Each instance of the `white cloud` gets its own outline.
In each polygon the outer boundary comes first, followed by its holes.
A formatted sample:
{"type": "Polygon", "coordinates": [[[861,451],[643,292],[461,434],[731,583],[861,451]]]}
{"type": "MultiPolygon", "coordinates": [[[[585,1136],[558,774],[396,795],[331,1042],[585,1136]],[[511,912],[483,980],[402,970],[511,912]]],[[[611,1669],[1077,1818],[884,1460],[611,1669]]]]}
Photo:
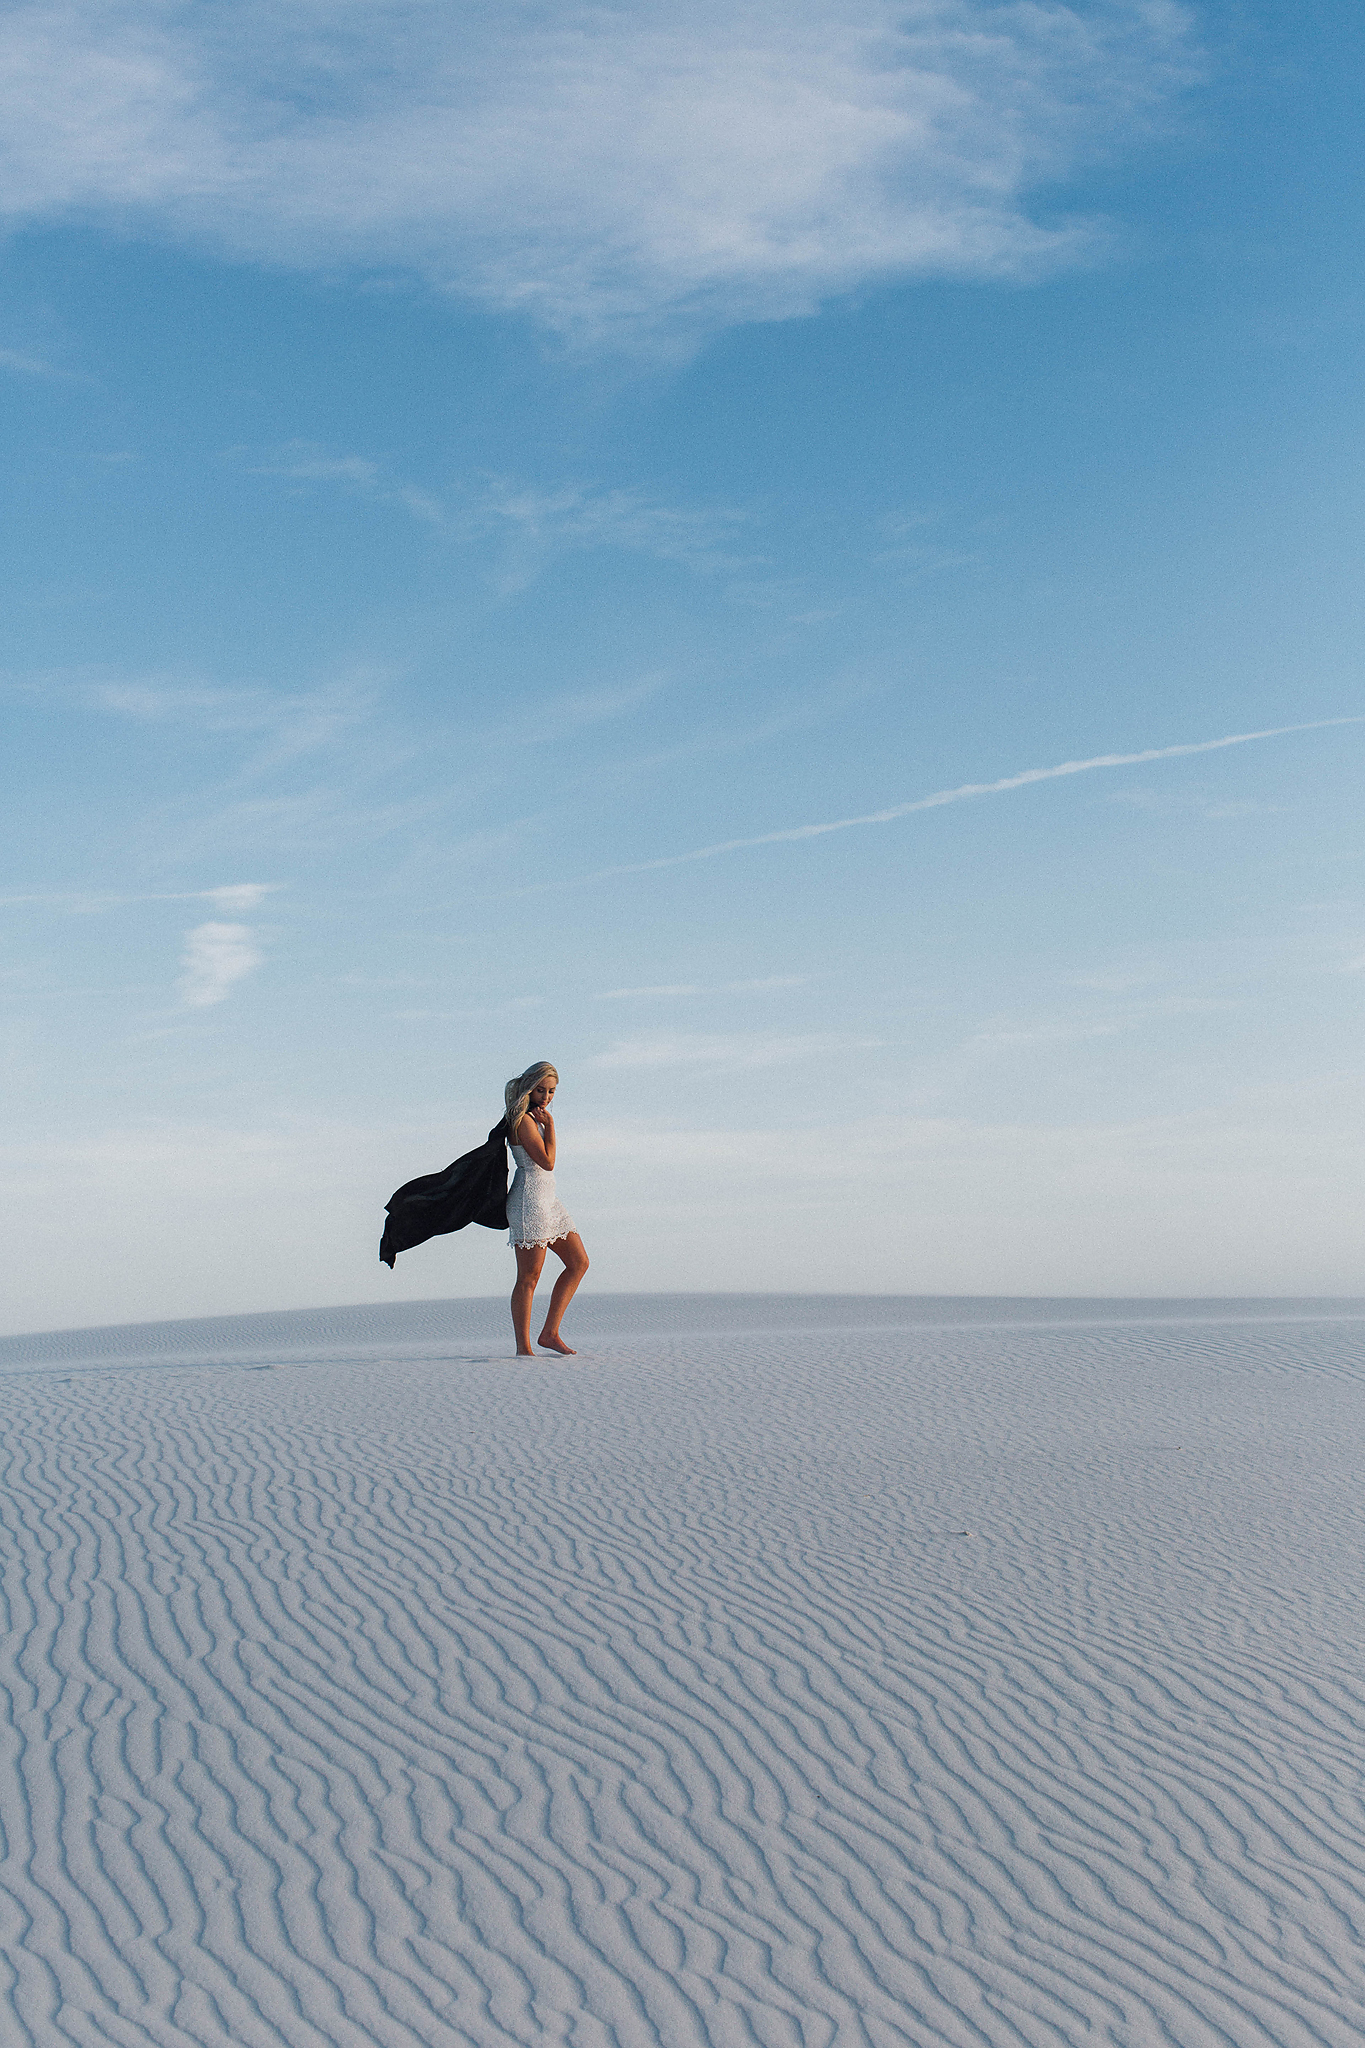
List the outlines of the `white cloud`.
{"type": "Polygon", "coordinates": [[[606,683],[584,689],[575,689],[514,705],[483,730],[483,744],[496,747],[503,739],[513,740],[520,748],[552,742],[585,726],[626,719],[653,702],[668,685],[667,673],[655,671],[621,683],[606,683]]]}
{"type": "Polygon", "coordinates": [[[841,1058],[854,1051],[874,1049],[881,1041],[829,1033],[809,1033],[792,1035],[716,1034],[679,1034],[618,1041],[588,1062],[594,1068],[639,1068],[662,1069],[681,1066],[745,1069],[790,1064],[813,1058],[841,1058]]]}
{"type": "Polygon", "coordinates": [[[444,509],[438,499],[417,487],[392,477],[381,462],[357,455],[334,455],[316,444],[296,439],[269,456],[248,463],[249,474],[280,478],[295,486],[318,484],[338,486],[382,503],[395,505],[427,523],[438,526],[444,522],[444,509]]]}
{"type": "Polygon", "coordinates": [[[250,465],[252,474],[280,476],[295,481],[327,481],[372,486],[379,478],[379,465],[372,460],[357,456],[330,457],[312,444],[292,442],[275,459],[250,465]]]}
{"type": "Polygon", "coordinates": [[[269,847],[276,861],[343,840],[353,848],[364,835],[384,836],[450,802],[448,787],[392,797],[399,778],[419,753],[419,739],[393,712],[392,675],[376,669],[358,669],[312,687],[224,686],[190,675],[117,678],[88,673],[48,678],[48,692],[136,724],[183,730],[198,757],[179,749],[186,767],[181,786],[130,824],[129,858],[182,873],[230,862],[255,865],[269,847]]]}
{"type": "Polygon", "coordinates": [[[627,684],[608,686],[568,694],[559,701],[563,712],[576,724],[605,722],[628,714],[654,699],[663,688],[666,680],[662,674],[652,673],[627,684]]]}
{"type": "Polygon", "coordinates": [[[881,525],[889,544],[873,553],[872,560],[880,564],[894,563],[911,572],[929,574],[978,565],[982,559],[979,548],[968,548],[944,538],[943,530],[947,521],[945,513],[921,508],[914,508],[885,517],[881,525]]]}
{"type": "Polygon", "coordinates": [[[472,499],[466,523],[476,531],[502,537],[524,558],[528,573],[542,554],[567,548],[607,548],[675,563],[694,571],[715,572],[755,566],[760,558],[735,550],[734,537],[749,521],[749,513],[727,507],[678,507],[652,500],[643,493],[570,482],[547,488],[488,476],[472,499]]]}
{"type": "Polygon", "coordinates": [[[658,985],[620,988],[597,992],[595,1000],[613,1000],[633,998],[660,998],[693,997],[703,992],[700,984],[664,984],[658,985]]]}
{"type": "MultiPolygon", "coordinates": [[[[384,1200],[413,1158],[424,1159],[430,1130],[358,1125],[292,1114],[239,1129],[161,1118],[67,1140],[52,1130],[28,1142],[0,1131],[0,1208],[23,1251],[7,1274],[0,1306],[0,1328],[8,1331],[233,1310],[301,1299],[334,1301],[450,1294],[450,1259],[401,1260],[395,1277],[377,1263],[384,1200]],[[80,1261],[69,1253],[70,1189],[81,1186],[91,1230],[80,1261]]],[[[470,1230],[459,1238],[458,1284],[486,1293],[506,1292],[506,1233],[470,1230]]],[[[480,1138],[493,1120],[489,1114],[475,1133],[480,1138]]]]}
{"type": "Polygon", "coordinates": [[[267,884],[246,883],[223,886],[202,892],[203,896],[226,914],[244,914],[258,907],[265,897],[279,888],[281,884],[267,884]]]}
{"type": "Polygon", "coordinates": [[[803,986],[809,978],[803,975],[778,975],[731,982],[709,988],[702,984],[667,984],[620,988],[597,992],[594,1000],[614,1000],[632,998],[659,998],[692,997],[709,993],[731,994],[768,991],[803,986]]]}
{"type": "Polygon", "coordinates": [[[437,7],[424,0],[32,0],[9,10],[0,34],[0,210],[16,221],[101,215],[245,256],[317,268],[345,263],[405,269],[578,337],[794,315],[870,280],[911,274],[1026,278],[1089,253],[1103,233],[1091,223],[1047,216],[1030,201],[1087,161],[1142,139],[1193,75],[1188,11],[1169,0],[908,0],[694,0],[685,10],[646,0],[605,8],[561,0],[537,8],[437,7]]]}
{"type": "Polygon", "coordinates": [[[1005,1026],[980,1030],[972,1035],[971,1046],[984,1050],[1011,1050],[1038,1047],[1044,1048],[1116,1035],[1126,1027],[1123,1023],[1112,1020],[1088,1021],[1081,1019],[1058,1019],[1033,1025],[1005,1026]]]}
{"type": "Polygon", "coordinates": [[[1127,995],[1139,989],[1148,988],[1166,978],[1167,971],[1163,966],[1154,964],[1136,964],[1131,966],[1117,965],[1110,969],[1093,971],[1087,974],[1073,974],[1065,978],[1070,986],[1078,990],[1108,995],[1127,995]]]}
{"type": "Polygon", "coordinates": [[[1201,817],[1209,822],[1236,821],[1252,817],[1265,817],[1281,815],[1283,807],[1258,800],[1246,799],[1211,800],[1207,794],[1198,790],[1160,791],[1153,789],[1136,789],[1109,793],[1092,801],[1140,811],[1173,813],[1201,817]]]}
{"type": "Polygon", "coordinates": [[[200,925],[188,934],[182,960],[181,999],[187,1007],[200,1008],[214,1005],[226,997],[233,986],[261,965],[264,957],[249,926],[215,921],[200,925]]]}
{"type": "Polygon", "coordinates": [[[753,577],[764,565],[765,557],[737,544],[753,526],[753,513],[732,506],[675,506],[634,490],[604,488],[589,480],[538,483],[487,473],[464,480],[452,500],[452,523],[466,543],[492,545],[498,561],[493,580],[503,596],[519,593],[533,583],[548,562],[567,553],[602,550],[647,557],[700,575],[729,577],[733,596],[736,576],[753,577]]]}
{"type": "Polygon", "coordinates": [[[374,717],[381,678],[362,672],[304,691],[277,691],[261,686],[224,687],[209,683],[171,678],[90,681],[82,691],[85,701],[98,710],[148,724],[185,725],[215,736],[254,736],[260,747],[247,766],[252,774],[271,771],[350,742],[358,729],[374,717]]]}
{"type": "Polygon", "coordinates": [[[33,356],[9,349],[0,349],[0,368],[21,375],[41,377],[51,377],[57,374],[47,362],[33,356]]]}
{"type": "MultiPolygon", "coordinates": [[[[1365,1078],[1347,1071],[1256,1087],[1201,1111],[1133,1120],[1028,1124],[903,1116],[888,1104],[866,1120],[678,1128],[658,1114],[565,1121],[562,1186],[594,1259],[592,1288],[913,1292],[950,1295],[1362,1295],[1365,1263],[1356,1196],[1365,1162],[1365,1078]]],[[[383,1202],[397,1181],[480,1139],[493,1119],[485,1102],[441,1103],[449,1150],[434,1149],[430,1107],[408,1122],[347,1123],[300,1114],[262,1115],[240,1129],[165,1119],[87,1132],[0,1133],[0,1200],[15,1251],[0,1307],[0,1329],[16,1330],[343,1302],[507,1293],[511,1265],[503,1234],[473,1229],[404,1256],[393,1276],[376,1259],[383,1202]],[[82,1189],[82,1258],[70,1259],[71,1187],[82,1189]]]]}
{"type": "Polygon", "coordinates": [[[572,1129],[573,1205],[601,1284],[803,1289],[817,1269],[821,1288],[940,1294],[1155,1296],[1359,1295],[1365,1283],[1365,1260],[1348,1191],[1358,1184],[1362,1161],[1360,1076],[1340,1073],[1314,1081],[1262,1086],[1202,1111],[1127,1121],[1015,1124],[894,1114],[831,1126],[671,1129],[647,1117],[572,1129]],[[667,1243],[667,1283],[658,1282],[661,1243],[667,1243]]]}
{"type": "Polygon", "coordinates": [[[1128,753],[1112,753],[1021,772],[992,781],[958,785],[865,814],[767,832],[598,871],[577,879],[587,882],[684,865],[758,847],[805,841],[844,831],[896,821],[913,814],[988,796],[1003,794],[1051,780],[1157,761],[1205,754],[1273,738],[1365,724],[1365,716],[1355,715],[1318,720],[1128,753]]]}
{"type": "Polygon", "coordinates": [[[158,891],[127,893],[88,891],[43,892],[0,896],[0,906],[46,906],[84,915],[150,903],[208,901],[224,912],[241,914],[256,908],[269,895],[285,886],[280,883],[241,883],[202,890],[158,891]]]}

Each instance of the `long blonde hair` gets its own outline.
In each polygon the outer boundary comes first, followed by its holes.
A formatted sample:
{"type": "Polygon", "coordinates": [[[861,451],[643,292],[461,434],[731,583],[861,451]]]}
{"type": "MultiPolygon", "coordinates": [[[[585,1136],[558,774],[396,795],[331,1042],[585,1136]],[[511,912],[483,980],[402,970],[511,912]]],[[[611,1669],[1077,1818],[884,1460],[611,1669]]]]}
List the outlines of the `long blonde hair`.
{"type": "Polygon", "coordinates": [[[504,1090],[508,1142],[514,1142],[518,1126],[527,1111],[531,1093],[542,1080],[550,1076],[558,1083],[559,1077],[556,1068],[547,1060],[534,1063],[520,1075],[507,1082],[504,1090]]]}

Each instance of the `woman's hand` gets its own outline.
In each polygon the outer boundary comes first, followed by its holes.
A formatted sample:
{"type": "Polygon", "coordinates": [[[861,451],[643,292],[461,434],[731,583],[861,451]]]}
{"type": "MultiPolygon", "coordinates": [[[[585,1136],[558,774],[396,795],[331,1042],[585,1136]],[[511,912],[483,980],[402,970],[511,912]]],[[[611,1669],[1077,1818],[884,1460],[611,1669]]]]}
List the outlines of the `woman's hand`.
{"type": "Polygon", "coordinates": [[[545,1170],[553,1170],[556,1152],[555,1122],[546,1107],[526,1111],[513,1142],[518,1143],[533,1163],[545,1170]]]}

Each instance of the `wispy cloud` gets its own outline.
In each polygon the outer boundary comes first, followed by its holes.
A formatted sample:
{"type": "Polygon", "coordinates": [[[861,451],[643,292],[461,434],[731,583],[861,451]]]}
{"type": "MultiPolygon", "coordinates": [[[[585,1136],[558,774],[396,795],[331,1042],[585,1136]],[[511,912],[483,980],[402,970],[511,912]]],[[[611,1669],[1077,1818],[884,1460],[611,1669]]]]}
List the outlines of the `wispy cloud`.
{"type": "Polygon", "coordinates": [[[88,913],[151,903],[207,901],[227,914],[244,914],[256,908],[271,894],[281,889],[282,883],[253,883],[223,885],[203,890],[184,891],[118,892],[85,891],[41,892],[0,896],[0,907],[44,906],[88,913]]]}
{"type": "Polygon", "coordinates": [[[1118,965],[1108,969],[1070,975],[1066,978],[1072,988],[1085,992],[1113,995],[1126,995],[1136,990],[1148,988],[1166,979],[1167,969],[1151,963],[1140,965],[1118,965]]]}
{"type": "Polygon", "coordinates": [[[138,826],[152,857],[200,867],[211,860],[257,860],[267,845],[282,859],[306,849],[314,857],[323,844],[379,837],[451,806],[451,782],[414,788],[408,771],[432,746],[395,713],[392,672],[359,667],[311,687],[224,686],[194,678],[59,678],[49,686],[96,710],[145,724],[183,727],[204,745],[192,784],[141,815],[138,826]]]}
{"type": "Polygon", "coordinates": [[[496,722],[482,729],[483,745],[492,746],[502,739],[514,739],[519,746],[532,746],[557,740],[583,727],[630,719],[632,715],[653,702],[668,685],[670,679],[665,672],[654,671],[623,682],[563,691],[500,712],[496,722]]]}
{"type": "Polygon", "coordinates": [[[740,716],[742,692],[733,691],[723,705],[723,715],[692,726],[690,730],[615,763],[615,774],[633,778],[665,768],[680,769],[684,764],[710,758],[725,757],[759,749],[796,732],[810,730],[880,693],[880,685],[860,675],[838,675],[810,688],[793,687],[764,714],[746,722],[740,716]]]}
{"type": "Polygon", "coordinates": [[[1331,728],[1365,724],[1365,716],[1315,721],[1128,753],[1113,753],[1020,772],[988,782],[963,784],[870,813],[723,841],[685,852],[600,870],[579,879],[590,882],[625,874],[649,872],[767,845],[800,842],[847,830],[891,822],[916,813],[1074,775],[1200,754],[1279,737],[1331,728]]]}
{"type": "Polygon", "coordinates": [[[258,907],[265,897],[282,885],[249,883],[222,886],[202,893],[226,914],[244,914],[258,907]]]}
{"type": "Polygon", "coordinates": [[[663,984],[651,986],[619,988],[596,993],[595,1000],[616,1000],[632,998],[658,998],[691,997],[698,995],[702,992],[701,984],[663,984]]]}
{"type": "Polygon", "coordinates": [[[768,991],[806,985],[808,977],[801,975],[782,975],[749,979],[714,985],[691,983],[626,987],[597,992],[595,999],[601,1001],[634,998],[657,998],[690,997],[711,993],[729,994],[768,991]]]}
{"type": "Polygon", "coordinates": [[[9,349],[0,349],[0,369],[19,375],[43,378],[59,377],[63,374],[46,361],[25,353],[9,349]]]}
{"type": "Polygon", "coordinates": [[[84,700],[93,708],[142,723],[187,725],[216,736],[251,736],[258,742],[246,766],[250,774],[276,769],[349,740],[373,717],[380,678],[360,672],[305,690],[280,690],[251,685],[226,687],[190,679],[93,680],[84,686],[84,700]]]}
{"type": "Polygon", "coordinates": [[[440,500],[431,493],[393,476],[387,465],[370,458],[352,454],[337,455],[316,444],[295,439],[269,456],[251,459],[238,449],[232,453],[244,462],[250,474],[282,479],[297,490],[309,485],[336,486],[380,503],[396,506],[421,520],[438,527],[444,523],[445,509],[440,500]]]}
{"type": "Polygon", "coordinates": [[[182,960],[181,999],[188,1008],[207,1008],[224,1000],[235,985],[262,965],[264,956],[250,927],[241,924],[212,921],[198,926],[188,934],[182,960]]]}
{"type": "Polygon", "coordinates": [[[1118,1035],[1125,1027],[1123,1023],[1113,1020],[1056,1019],[1051,1021],[1026,1025],[1000,1026],[980,1030],[972,1035],[971,1045],[982,1050],[1010,1050],[1052,1046],[1118,1035]]]}
{"type": "Polygon", "coordinates": [[[1202,994],[1175,990],[1162,994],[1138,993],[1141,983],[1117,981],[1111,985],[1095,980],[1073,984],[1083,999],[1067,1011],[1041,1016],[1001,1016],[989,1020],[967,1038],[964,1048],[968,1053],[998,1054],[1023,1053],[1157,1029],[1175,1022],[1227,1012],[1236,999],[1226,994],[1202,994]],[[1085,995],[1118,996],[1096,1011],[1083,1001],[1085,995]]]}
{"type": "Polygon", "coordinates": [[[1080,163],[1141,142],[1195,75],[1188,11],[1168,0],[1044,6],[1011,0],[700,0],[683,10],[646,0],[604,9],[566,0],[531,9],[433,7],[419,0],[343,9],[216,0],[171,10],[155,0],[32,0],[9,9],[0,32],[0,130],[7,138],[6,212],[16,221],[103,214],[240,254],[309,267],[399,266],[577,337],[714,327],[739,319],[790,317],[871,279],[913,274],[1026,278],[1090,254],[1104,229],[1033,204],[1080,163]]]}
{"type": "Polygon", "coordinates": [[[479,510],[487,524],[508,526],[530,540],[591,547],[607,546],[681,562],[692,567],[729,567],[737,558],[723,543],[726,536],[745,523],[748,515],[737,509],[678,507],[654,501],[639,492],[572,483],[550,488],[515,484],[505,479],[488,479],[479,510]]]}
{"type": "Polygon", "coordinates": [[[369,487],[375,485],[380,473],[379,464],[369,459],[356,456],[330,457],[311,443],[295,442],[288,444],[277,459],[248,464],[251,474],[276,476],[295,481],[346,483],[369,487]]]}
{"type": "Polygon", "coordinates": [[[653,700],[664,687],[666,679],[662,674],[652,673],[629,683],[615,686],[609,685],[590,690],[570,693],[559,700],[559,708],[563,716],[576,724],[605,722],[627,715],[653,700]]]}
{"type": "Polygon", "coordinates": [[[1213,822],[1239,821],[1246,818],[1276,815],[1282,807],[1251,799],[1213,799],[1204,791],[1160,791],[1148,788],[1110,792],[1105,798],[1093,800],[1140,811],[1183,813],[1213,822]]]}
{"type": "Polygon", "coordinates": [[[603,487],[591,481],[571,480],[548,484],[489,474],[463,478],[450,487],[448,500],[397,476],[387,462],[356,454],[336,453],[316,443],[294,440],[266,454],[238,448],[228,452],[250,475],[278,479],[292,492],[330,488],[399,508],[432,526],[450,527],[466,540],[494,543],[504,557],[499,581],[509,593],[526,587],[552,557],[569,552],[613,550],[671,562],[703,575],[754,569],[762,558],[735,545],[753,515],[733,507],[671,505],[639,490],[603,487]]]}
{"type": "Polygon", "coordinates": [[[729,574],[758,567],[762,558],[739,544],[751,522],[751,513],[734,507],[672,505],[635,490],[602,488],[590,482],[570,481],[548,486],[487,475],[464,488],[462,522],[466,532],[500,543],[505,554],[501,582],[509,592],[526,587],[550,558],[570,551],[611,550],[668,562],[702,575],[729,574]]]}
{"type": "Polygon", "coordinates": [[[890,515],[881,523],[887,544],[873,553],[873,562],[898,564],[907,571],[923,575],[933,574],[978,565],[982,557],[978,549],[967,548],[944,537],[946,514],[925,510],[914,510],[890,515]]]}
{"type": "MultiPolygon", "coordinates": [[[[459,773],[431,774],[432,755],[449,737],[454,715],[435,738],[428,723],[420,732],[406,713],[395,671],[366,663],[313,683],[220,682],[194,673],[123,674],[83,669],[0,676],[0,695],[60,708],[66,716],[89,713],[161,730],[157,743],[167,765],[155,799],[130,808],[126,849],[130,871],[158,877],[257,867],[267,848],[275,868],[302,855],[314,860],[323,847],[354,846],[452,810],[473,780],[495,781],[499,764],[459,762],[459,773]]],[[[79,893],[97,899],[112,892],[93,889],[79,893]]]]}
{"type": "Polygon", "coordinates": [[[790,1035],[736,1034],[679,1034],[620,1040],[587,1062],[596,1068],[666,1069],[679,1066],[748,1069],[792,1064],[811,1059],[843,1057],[854,1051],[876,1049],[880,1040],[828,1033],[811,1033],[790,1035]]]}

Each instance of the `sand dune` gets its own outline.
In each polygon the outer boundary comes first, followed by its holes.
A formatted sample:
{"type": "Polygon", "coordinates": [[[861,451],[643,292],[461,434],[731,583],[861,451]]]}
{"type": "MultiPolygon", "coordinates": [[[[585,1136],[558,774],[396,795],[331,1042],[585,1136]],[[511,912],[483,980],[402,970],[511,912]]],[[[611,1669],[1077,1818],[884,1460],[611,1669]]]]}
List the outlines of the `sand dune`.
{"type": "Polygon", "coordinates": [[[1365,2020],[1364,1321],[1360,1307],[814,1303],[584,1303],[581,1364],[512,1363],[498,1304],[438,1304],[3,1341],[4,1722],[0,1735],[0,2042],[307,2048],[563,2042],[578,2048],[825,2048],[825,2044],[1354,2044],[1365,2020]]]}

